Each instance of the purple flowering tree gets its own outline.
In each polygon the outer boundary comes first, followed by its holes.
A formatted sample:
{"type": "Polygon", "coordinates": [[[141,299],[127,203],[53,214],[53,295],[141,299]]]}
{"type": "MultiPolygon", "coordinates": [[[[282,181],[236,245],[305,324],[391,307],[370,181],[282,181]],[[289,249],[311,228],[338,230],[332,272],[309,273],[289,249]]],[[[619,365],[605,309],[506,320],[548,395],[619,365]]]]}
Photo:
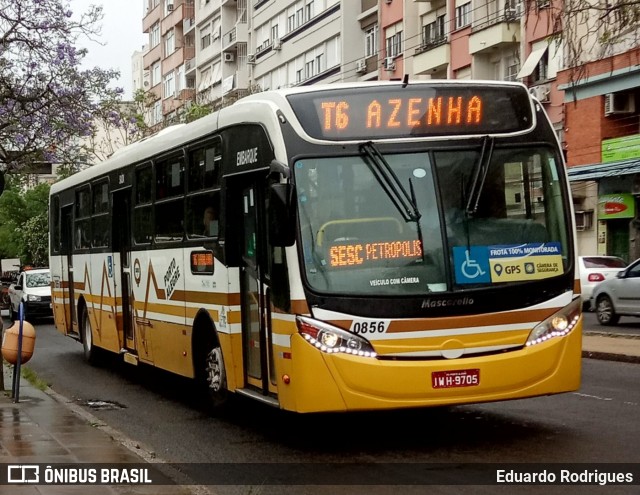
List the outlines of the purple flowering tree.
{"type": "Polygon", "coordinates": [[[122,90],[109,88],[109,84],[119,75],[117,71],[97,68],[83,69],[79,66],[87,50],[74,47],[81,37],[99,38],[102,8],[93,6],[85,13],[79,16],[73,14],[67,0],[0,0],[0,171],[27,172],[36,163],[47,162],[65,164],[74,168],[80,163],[91,162],[91,136],[96,135],[96,117],[104,114],[105,102],[115,105],[121,98],[122,90]]]}

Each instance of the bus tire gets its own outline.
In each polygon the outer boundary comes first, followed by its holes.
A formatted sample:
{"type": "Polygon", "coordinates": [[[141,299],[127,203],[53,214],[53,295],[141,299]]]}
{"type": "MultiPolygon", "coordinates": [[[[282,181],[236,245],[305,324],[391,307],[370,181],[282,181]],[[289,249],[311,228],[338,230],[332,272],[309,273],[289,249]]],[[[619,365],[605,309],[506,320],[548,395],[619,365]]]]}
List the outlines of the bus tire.
{"type": "Polygon", "coordinates": [[[204,360],[204,366],[203,375],[205,379],[208,403],[208,405],[212,412],[217,412],[223,409],[228,400],[228,394],[226,376],[226,371],[221,346],[216,342],[209,347],[204,360]]]}
{"type": "Polygon", "coordinates": [[[85,360],[92,365],[98,364],[99,360],[99,349],[94,346],[91,325],[88,311],[85,306],[81,313],[80,326],[80,330],[85,360]]]}

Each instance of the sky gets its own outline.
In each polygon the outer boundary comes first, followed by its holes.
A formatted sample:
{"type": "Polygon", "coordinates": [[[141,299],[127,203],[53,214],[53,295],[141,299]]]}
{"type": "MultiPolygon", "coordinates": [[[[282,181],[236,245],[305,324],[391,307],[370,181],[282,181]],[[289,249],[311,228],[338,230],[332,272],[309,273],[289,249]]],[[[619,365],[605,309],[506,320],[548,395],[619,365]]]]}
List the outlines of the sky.
{"type": "Polygon", "coordinates": [[[143,0],[69,0],[74,16],[87,11],[91,5],[103,5],[103,15],[101,35],[98,39],[102,44],[85,39],[79,42],[79,46],[90,50],[81,65],[85,68],[100,67],[106,69],[112,68],[120,71],[120,78],[115,85],[125,89],[124,99],[132,99],[132,82],[131,57],[134,51],[139,50],[148,40],[148,35],[142,32],[143,6],[143,0]]]}

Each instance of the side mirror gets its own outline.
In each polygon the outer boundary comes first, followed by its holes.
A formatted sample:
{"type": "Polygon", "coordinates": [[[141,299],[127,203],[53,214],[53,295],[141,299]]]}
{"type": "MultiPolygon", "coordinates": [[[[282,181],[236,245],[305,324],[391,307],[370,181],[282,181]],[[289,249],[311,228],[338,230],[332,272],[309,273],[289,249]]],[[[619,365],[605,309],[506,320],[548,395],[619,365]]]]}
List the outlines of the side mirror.
{"type": "Polygon", "coordinates": [[[270,243],[274,246],[283,247],[293,246],[295,240],[295,189],[293,185],[289,183],[284,184],[278,183],[274,183],[269,187],[268,196],[268,230],[270,243]]]}
{"type": "Polygon", "coordinates": [[[14,290],[19,291],[21,291],[23,289],[21,285],[15,285],[14,288],[14,290]]]}
{"type": "Polygon", "coordinates": [[[623,270],[618,272],[617,271],[616,276],[618,278],[625,278],[626,272],[626,270],[623,270]]]}

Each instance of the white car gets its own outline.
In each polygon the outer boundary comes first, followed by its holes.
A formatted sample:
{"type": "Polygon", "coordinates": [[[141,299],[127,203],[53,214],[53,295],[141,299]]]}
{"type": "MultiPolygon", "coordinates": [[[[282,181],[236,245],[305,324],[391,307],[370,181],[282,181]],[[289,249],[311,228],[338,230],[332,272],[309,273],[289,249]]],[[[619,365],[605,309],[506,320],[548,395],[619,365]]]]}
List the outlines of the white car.
{"type": "Polygon", "coordinates": [[[640,316],[640,259],[638,259],[614,277],[598,285],[594,290],[592,297],[592,309],[595,310],[598,321],[603,325],[615,325],[618,323],[620,316],[640,316]]]}
{"type": "Polygon", "coordinates": [[[9,287],[10,306],[12,318],[15,320],[19,317],[19,310],[20,304],[22,301],[25,319],[41,316],[52,316],[51,295],[51,277],[49,269],[34,269],[21,272],[16,282],[9,287]]]}
{"type": "Polygon", "coordinates": [[[584,308],[589,309],[591,296],[595,287],[602,281],[615,278],[618,272],[626,268],[627,264],[622,258],[611,256],[592,255],[594,256],[579,256],[579,267],[582,299],[584,308]]]}

